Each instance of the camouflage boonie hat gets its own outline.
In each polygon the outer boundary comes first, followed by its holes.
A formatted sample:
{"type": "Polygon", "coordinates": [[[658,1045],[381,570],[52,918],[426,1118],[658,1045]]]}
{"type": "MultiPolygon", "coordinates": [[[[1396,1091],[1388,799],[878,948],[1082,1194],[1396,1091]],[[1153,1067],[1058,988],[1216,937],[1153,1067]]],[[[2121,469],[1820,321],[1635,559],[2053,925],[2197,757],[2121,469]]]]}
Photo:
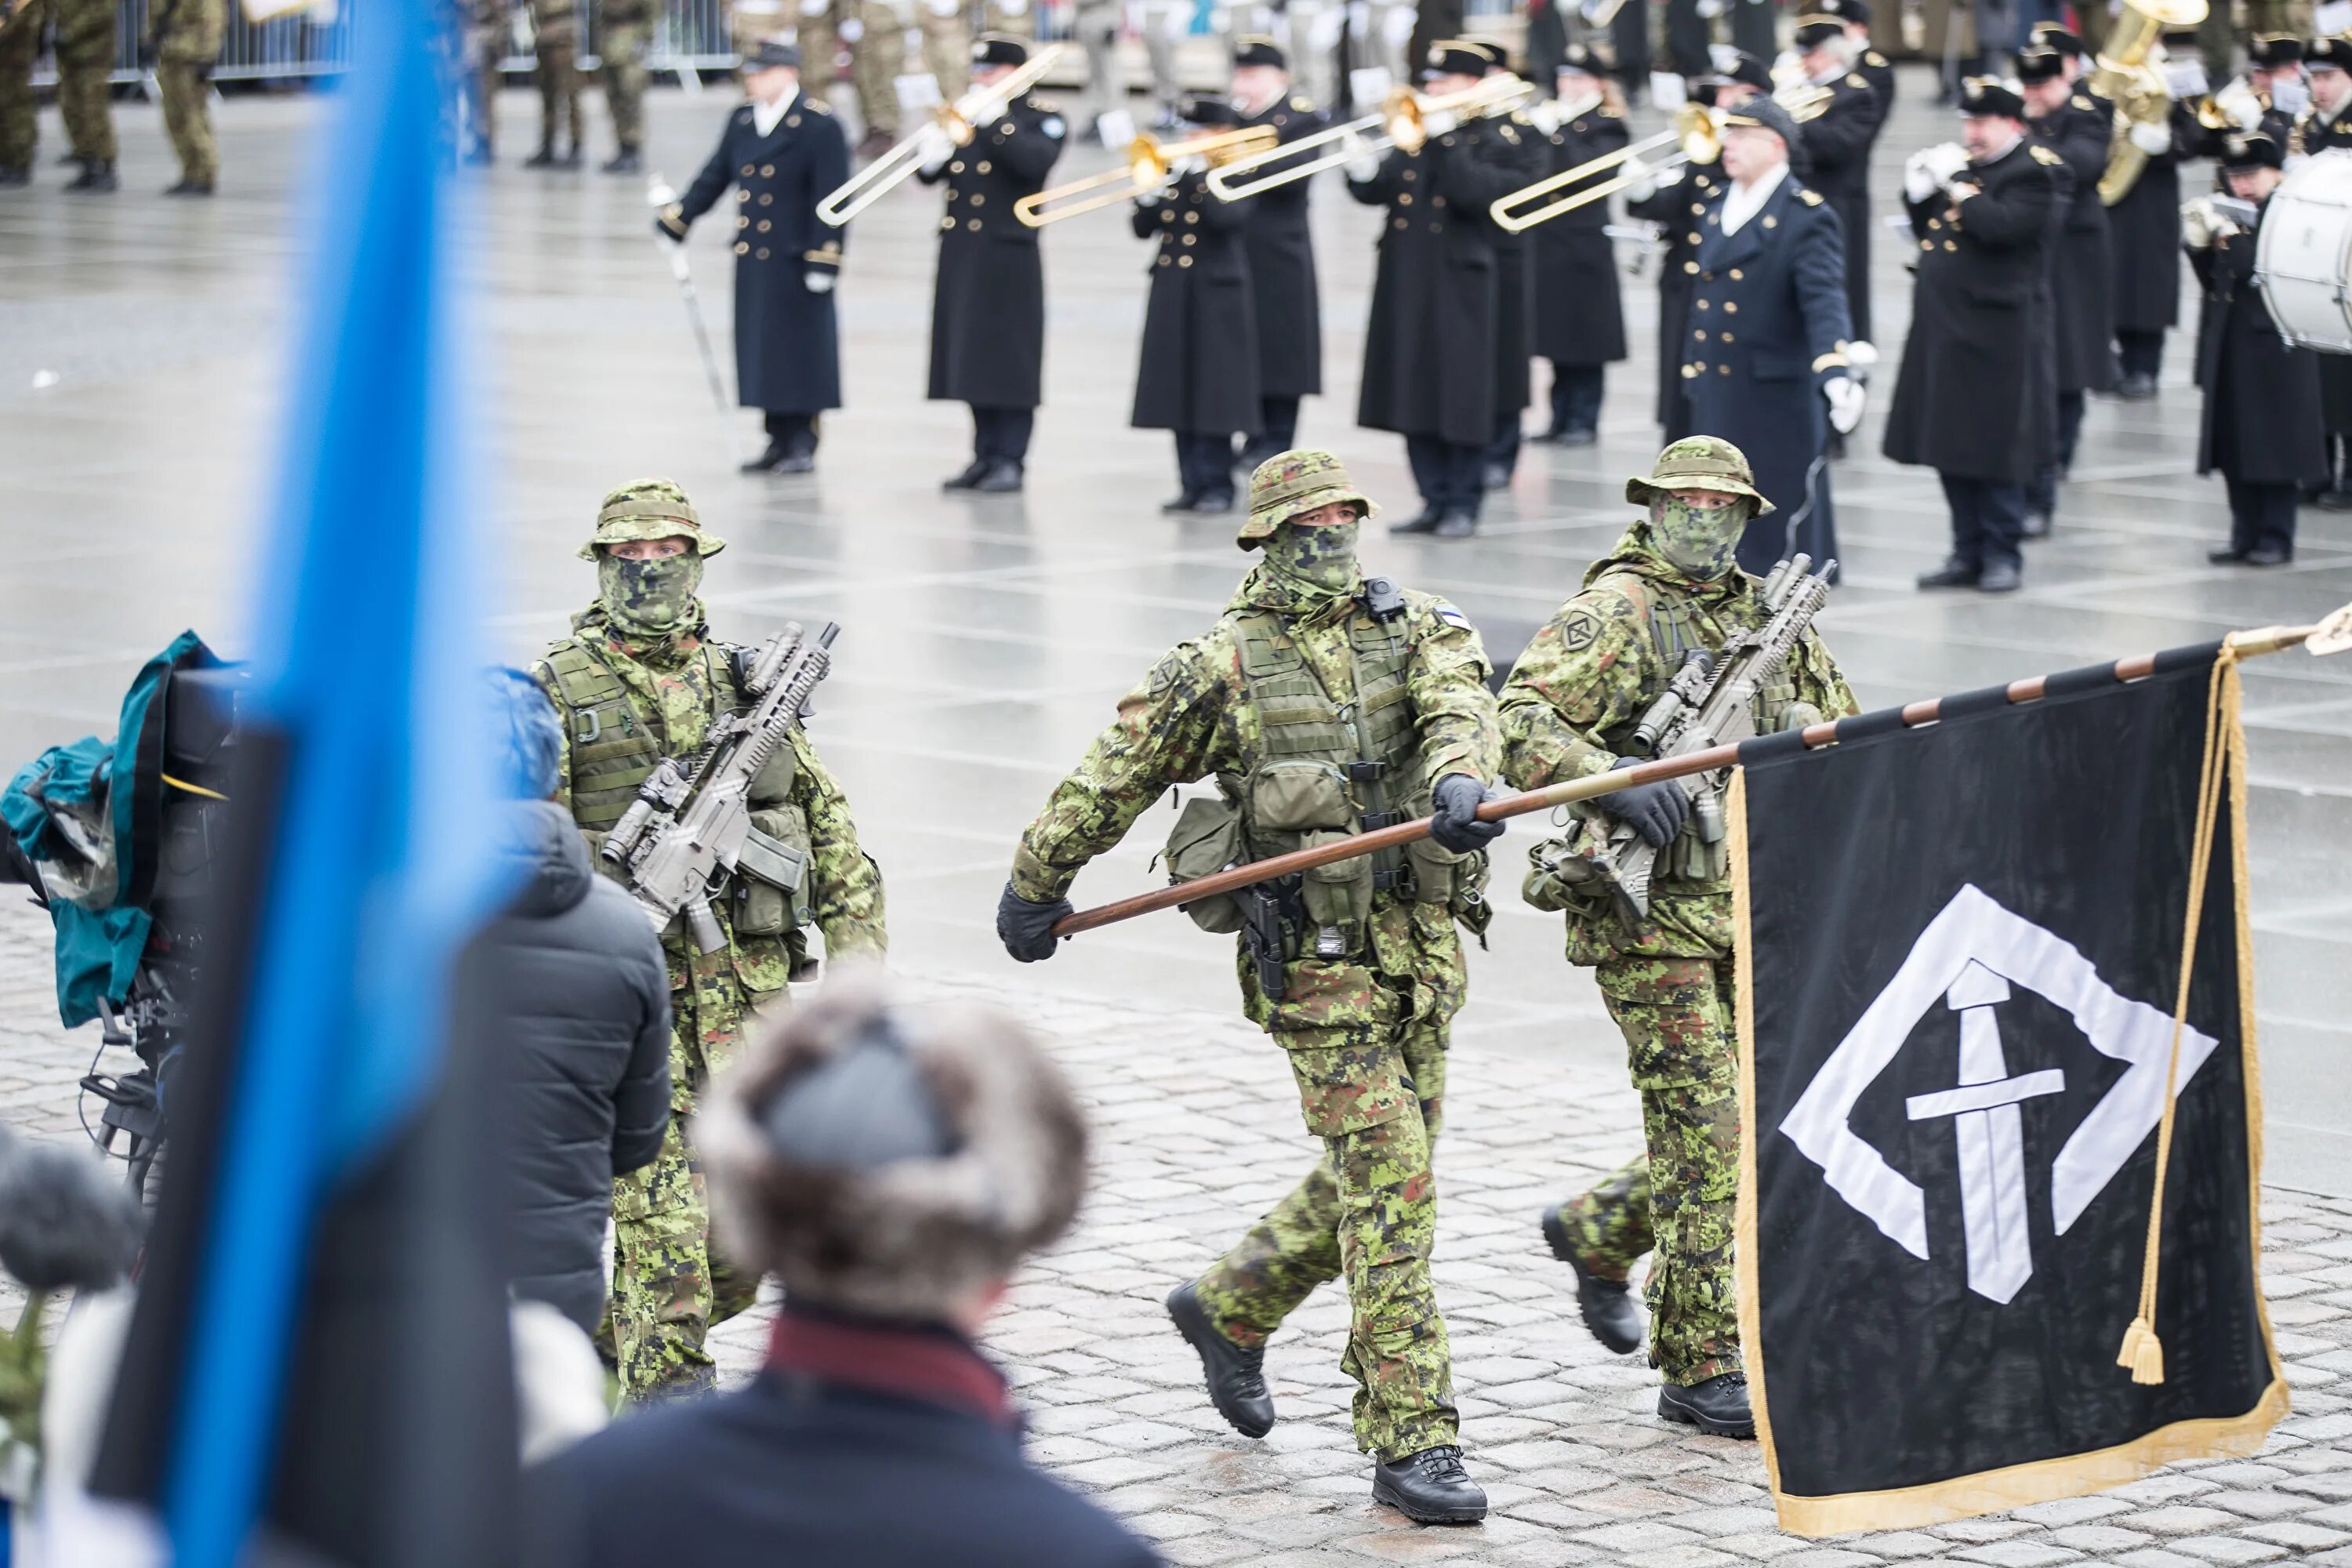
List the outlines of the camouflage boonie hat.
{"type": "Polygon", "coordinates": [[[1733,444],[1716,437],[1693,437],[1674,442],[1661,452],[1649,477],[1628,479],[1624,493],[1628,501],[1645,506],[1661,491],[1687,489],[1706,489],[1749,498],[1757,503],[1756,517],[1775,510],[1770,502],[1755,488],[1752,468],[1745,455],[1733,444]]]}
{"type": "Polygon", "coordinates": [[[577,552],[582,560],[595,561],[601,546],[633,541],[681,537],[690,541],[697,554],[708,557],[725,548],[725,541],[705,531],[683,489],[672,480],[652,479],[630,482],[611,491],[601,503],[594,534],[577,552]]]}
{"type": "Polygon", "coordinates": [[[1379,508],[1360,490],[1352,485],[1343,463],[1331,452],[1317,449],[1298,449],[1281,453],[1262,462],[1253,472],[1249,486],[1248,515],[1235,536],[1237,544],[1245,550],[1255,548],[1288,518],[1343,501],[1360,506],[1366,520],[1377,515],[1379,508]]]}

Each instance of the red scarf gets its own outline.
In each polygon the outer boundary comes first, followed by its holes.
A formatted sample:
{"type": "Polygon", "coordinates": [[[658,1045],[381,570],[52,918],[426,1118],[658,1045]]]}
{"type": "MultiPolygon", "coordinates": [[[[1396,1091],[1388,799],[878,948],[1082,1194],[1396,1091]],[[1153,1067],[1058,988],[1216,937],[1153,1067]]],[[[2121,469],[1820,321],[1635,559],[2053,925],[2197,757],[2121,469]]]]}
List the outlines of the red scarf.
{"type": "Polygon", "coordinates": [[[785,1310],[774,1321],[766,1363],[768,1370],[847,1387],[931,1403],[977,1416],[1008,1431],[1019,1426],[1002,1375],[961,1339],[931,1331],[821,1317],[785,1310]]]}

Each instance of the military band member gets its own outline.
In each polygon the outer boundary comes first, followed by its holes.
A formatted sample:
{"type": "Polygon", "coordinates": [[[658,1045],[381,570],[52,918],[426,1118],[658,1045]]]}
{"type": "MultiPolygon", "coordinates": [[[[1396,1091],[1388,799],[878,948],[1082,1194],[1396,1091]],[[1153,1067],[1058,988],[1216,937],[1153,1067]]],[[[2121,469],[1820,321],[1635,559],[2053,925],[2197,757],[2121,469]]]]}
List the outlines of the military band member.
{"type": "MultiPolygon", "coordinates": [[[[1261,410],[1260,433],[1244,445],[1239,462],[1246,469],[1295,445],[1301,399],[1322,392],[1319,296],[1308,215],[1310,180],[1297,180],[1252,197],[1243,235],[1258,326],[1261,410]]],[[[1284,143],[1321,130],[1328,121],[1306,96],[1293,91],[1287,57],[1270,37],[1249,35],[1236,39],[1233,52],[1232,100],[1241,126],[1270,126],[1284,143]]],[[[1277,163],[1265,166],[1268,174],[1282,167],[1277,163]]]]}
{"type": "MultiPolygon", "coordinates": [[[[1738,1337],[1732,1251],[1739,1155],[1738,1066],[1735,1016],[1735,937],[1728,855],[1690,827],[1691,800],[1679,784],[1649,784],[1595,797],[1592,805],[1660,850],[1645,927],[1626,928],[1606,892],[1571,893],[1543,907],[1566,909],[1568,962],[1592,969],[1605,1005],[1625,1037],[1632,1077],[1642,1100],[1646,1152],[1586,1194],[1544,1212],[1540,1226],[1552,1252],[1574,1269],[1581,1316],[1603,1344],[1622,1355],[1642,1345],[1642,1321],[1626,1288],[1631,1265],[1654,1251],[1647,1284],[1651,1362],[1662,1373],[1658,1414],[1720,1436],[1752,1437],[1754,1427],[1738,1337]]],[[[1668,445],[1649,476],[1628,480],[1625,498],[1645,510],[1521,654],[1500,698],[1505,778],[1525,791],[1632,764],[1635,727],[1693,649],[1718,650],[1732,629],[1763,625],[1757,581],[1738,568],[1734,552],[1752,512],[1762,504],[1744,455],[1727,441],[1701,436],[1668,445]]],[[[1779,680],[1757,695],[1756,729],[1763,734],[1855,712],[1855,703],[1817,633],[1809,630],[1779,680]]]]}
{"type": "Polygon", "coordinates": [[[1686,337],[1678,350],[1696,432],[1758,455],[1752,481],[1762,498],[1738,548],[1740,567],[1760,578],[1780,560],[1801,551],[1822,564],[1836,558],[1836,539],[1826,451],[1830,431],[1853,429],[1863,415],[1864,389],[1851,377],[1841,228],[1834,209],[1790,168],[1790,152],[1807,134],[1775,100],[1759,96],[1725,116],[1722,143],[1723,183],[1692,221],[1697,266],[1686,337]]]}
{"type": "MultiPolygon", "coordinates": [[[[1497,320],[1501,308],[1494,226],[1487,213],[1494,201],[1524,184],[1517,147],[1505,142],[1492,118],[1463,121],[1443,110],[1430,115],[1427,141],[1415,151],[1356,152],[1347,164],[1349,190],[1358,202],[1385,207],[1367,336],[1358,424],[1402,435],[1423,510],[1390,531],[1461,539],[1475,534],[1483,501],[1484,458],[1498,427],[1497,320]]],[[[1439,98],[1473,89],[1492,65],[1487,52],[1455,39],[1432,46],[1423,75],[1423,90],[1439,98]]]]}
{"type": "Polygon", "coordinates": [[[1355,548],[1374,507],[1328,451],[1290,451],[1255,470],[1240,546],[1265,552],[1215,626],[1163,657],[1024,832],[998,910],[998,936],[1020,962],[1051,958],[1071,882],[1174,785],[1215,778],[1220,793],[1187,806],[1170,864],[1180,879],[1418,815],[1434,814],[1432,838],[1273,895],[1252,931],[1232,900],[1201,900],[1187,910],[1211,932],[1242,932],[1235,952],[1244,1013],[1271,1035],[1292,1066],[1307,1129],[1325,1152],[1305,1179],[1204,1274],[1167,1298],[1171,1317],[1202,1358],[1213,1405],[1238,1432],[1260,1438],[1277,1418],[1262,1371],[1266,1341],[1321,1282],[1344,1279],[1350,1313],[1344,1368],[1356,1384],[1352,1413],[1356,1444],[1376,1459],[1373,1496],[1422,1522],[1466,1522],[1484,1516],[1487,1501],[1462,1467],[1447,1339],[1427,1265],[1436,1226],[1430,1150],[1441,1117],[1448,1030],[1467,990],[1459,926],[1486,930],[1486,847],[1502,829],[1474,816],[1500,762],[1488,663],[1475,630],[1448,602],[1362,576],[1355,548]]]}
{"type": "Polygon", "coordinates": [[[1846,52],[1853,72],[1861,76],[1873,93],[1875,118],[1864,155],[1864,175],[1855,182],[1862,198],[1852,211],[1832,197],[1846,232],[1849,310],[1858,351],[1854,354],[1857,369],[1865,372],[1876,363],[1869,285],[1870,231],[1875,227],[1868,204],[1867,166],[1891,117],[1896,98],[1896,75],[1891,61],[1873,46],[1871,37],[1872,16],[1867,0],[1822,0],[1820,13],[1839,19],[1844,26],[1846,52]],[[1859,217],[1862,234],[1859,239],[1853,231],[1859,217]]]}
{"type": "MultiPolygon", "coordinates": [[[[1496,364],[1497,376],[1495,432],[1482,458],[1480,480],[1483,490],[1508,488],[1521,447],[1523,414],[1532,399],[1530,364],[1533,349],[1533,236],[1512,232],[1497,226],[1494,229],[1497,300],[1496,364]]],[[[1513,189],[1540,178],[1548,162],[1548,147],[1525,112],[1517,112],[1493,121],[1497,163],[1509,171],[1513,189]]],[[[1506,47],[1487,38],[1462,40],[1489,58],[1488,76],[1509,75],[1506,47]]]]}
{"type": "Polygon", "coordinates": [[[1873,140],[1883,132],[1896,99],[1896,75],[1891,61],[1874,47],[1871,33],[1873,18],[1868,0],[1823,0],[1819,8],[1821,14],[1836,17],[1844,24],[1852,65],[1877,96],[1879,122],[1873,140]]]}
{"type": "Polygon", "coordinates": [[[2138,171],[2107,212],[2115,274],[2113,301],[2118,354],[2116,395],[2130,402],[2155,398],[2167,334],[2178,321],[2181,268],[2179,164],[2189,156],[2200,136],[2191,111],[2176,102],[2162,123],[2132,124],[2126,135],[2140,160],[2138,171]]]}
{"type": "Polygon", "coordinates": [[[2016,64],[2030,135],[2061,159],[2071,179],[2067,203],[2052,251],[2056,425],[2053,449],[2028,489],[2022,537],[2038,539],[2050,533],[2060,479],[2072,466],[2089,392],[2110,392],[2116,384],[2112,293],[2113,268],[2107,212],[2098,190],[2113,142],[2114,107],[2067,80],[2068,56],[2052,46],[2021,52],[2016,64]]]}
{"type": "Polygon", "coordinates": [[[745,472],[804,473],[814,468],[818,415],[841,404],[837,324],[834,295],[847,233],[818,219],[815,205],[847,178],[848,153],[844,133],[826,103],[801,91],[799,47],[769,42],[759,47],[744,64],[749,102],[732,110],[717,149],[679,202],[664,210],[656,220],[658,231],[683,244],[689,226],[735,187],[735,341],[739,405],[761,410],[768,444],[763,453],[744,466],[745,472]]]}
{"type": "Polygon", "coordinates": [[[2200,428],[2199,471],[2223,474],[2231,514],[2231,541],[2208,553],[2213,563],[2274,567],[2293,561],[2297,507],[2303,487],[2318,482],[2326,471],[2326,429],[2321,414],[2320,354],[2284,343],[2253,276],[2260,226],[2281,177],[2284,148],[2260,132],[2231,138],[2222,150],[2221,163],[2231,195],[2255,206],[2258,215],[2251,230],[2215,215],[2210,204],[2193,203],[2184,216],[2184,241],[2208,303],[2200,331],[2199,380],[2205,392],[2200,428]]]}
{"type": "MultiPolygon", "coordinates": [[[[2296,139],[2305,154],[2352,147],[2352,39],[2336,37],[2315,39],[2307,46],[2305,59],[2311,101],[2295,121],[2296,139]]],[[[2352,510],[2352,355],[2329,353],[2318,355],[2323,410],[2327,434],[2328,477],[2311,499],[2325,510],[2352,510]]]]}
{"type": "MultiPolygon", "coordinates": [[[[974,429],[973,460],[942,485],[945,489],[1008,494],[1021,489],[1036,408],[1041,402],[1045,324],[1044,276],[1036,230],[1017,220],[1013,203],[1042,189],[1066,142],[1066,123],[1051,103],[1031,95],[1012,102],[990,102],[975,121],[971,142],[956,148],[942,129],[927,125],[919,180],[946,186],[934,295],[928,397],[969,404],[974,429]]],[[[1028,45],[1016,37],[990,34],[974,42],[970,81],[984,90],[1002,81],[1028,60],[1028,45]]]]}
{"type": "MultiPolygon", "coordinates": [[[[2217,129],[2200,125],[2200,139],[2196,154],[2220,160],[2231,135],[2258,131],[2284,148],[2297,115],[2309,98],[2303,73],[2305,45],[2299,37],[2284,34],[2257,34],[2247,41],[2247,68],[2242,77],[2230,79],[2212,100],[2229,121],[2217,129]]],[[[2225,16],[2228,8],[2216,6],[2213,10],[2225,16]]]]}
{"type": "MultiPolygon", "coordinates": [[[[717,1369],[705,1343],[709,1329],[751,1306],[760,1281],[734,1270],[711,1248],[702,1179],[688,1151],[686,1131],[699,1096],[736,1053],[748,1020],[787,1004],[787,981],[809,960],[808,931],[821,931],[827,961],[886,952],[884,891],[877,866],[861,848],[847,802],[803,729],[796,728],[750,787],[754,825],[801,856],[800,882],[789,889],[741,873],[709,905],[723,941],[707,953],[677,917],[661,933],[670,987],[672,1117],[655,1163],[614,1181],[614,1263],[606,1350],[634,1403],[713,1390],[717,1369]]],[[[596,851],[664,757],[692,759],[714,719],[747,705],[733,649],[714,638],[698,595],[706,560],[724,548],[674,481],[648,479],[607,494],[581,557],[596,565],[598,595],[530,670],[555,707],[563,735],[557,795],[596,851]]]]}
{"type": "MultiPolygon", "coordinates": [[[[1806,184],[1822,196],[1839,218],[1845,261],[1843,275],[1853,336],[1868,340],[1871,211],[1868,188],[1869,159],[1887,108],[1853,62],[1853,47],[1843,16],[1816,11],[1800,18],[1794,36],[1804,82],[1829,95],[1820,111],[1802,121],[1806,184]]],[[[1739,443],[1751,455],[1759,451],[1752,444],[1739,443]]]]}
{"type": "MultiPolygon", "coordinates": [[[[1627,187],[1629,215],[1661,224],[1666,239],[1659,281],[1659,389],[1656,416],[1669,445],[1693,430],[1679,353],[1664,349],[1688,342],[1690,298],[1698,268],[1689,219],[1703,213],[1706,201],[1720,188],[1724,179],[1718,160],[1694,160],[1662,174],[1630,166],[1622,171],[1634,182],[1627,187]]],[[[1717,74],[1693,83],[1694,97],[1718,109],[1731,109],[1772,90],[1770,68],[1761,58],[1726,48],[1717,59],[1717,74]]]]}
{"type": "MultiPolygon", "coordinates": [[[[1549,361],[1551,377],[1549,426],[1530,439],[1546,444],[1579,447],[1595,444],[1607,365],[1628,357],[1617,261],[1608,234],[1609,201],[1603,197],[1548,220],[1533,229],[1535,291],[1534,353],[1549,361]]],[[[1557,98],[1530,111],[1548,157],[1545,174],[1561,174],[1629,144],[1622,93],[1589,47],[1570,45],[1557,73],[1557,98]]],[[[1612,168],[1592,175],[1584,184],[1603,183],[1618,172],[1612,168]]],[[[1557,194],[1565,198],[1579,187],[1567,187],[1557,194]]]]}
{"type": "MultiPolygon", "coordinates": [[[[1155,241],[1131,426],[1171,431],[1180,480],[1180,493],[1161,506],[1163,511],[1216,514],[1233,510],[1234,437],[1255,437],[1263,417],[1257,318],[1244,235],[1254,198],[1227,203],[1208,189],[1206,164],[1193,158],[1174,169],[1163,188],[1136,200],[1130,220],[1136,237],[1155,241]]],[[[1187,100],[1181,111],[1192,135],[1230,131],[1238,119],[1230,102],[1206,96],[1187,100]]]]}
{"type": "Polygon", "coordinates": [[[1917,245],[1914,309],[1885,429],[1884,454],[1895,461],[1937,468],[1951,515],[1952,549],[1943,565],[1918,577],[1919,588],[1971,587],[1989,594],[2014,591],[2021,583],[2021,537],[2027,485],[2046,459],[2055,433],[2049,247],[2069,191],[2063,161],[2026,134],[2023,100],[1994,78],[1970,78],[1961,85],[1962,144],[1923,149],[1907,163],[1903,191],[1917,245]]]}

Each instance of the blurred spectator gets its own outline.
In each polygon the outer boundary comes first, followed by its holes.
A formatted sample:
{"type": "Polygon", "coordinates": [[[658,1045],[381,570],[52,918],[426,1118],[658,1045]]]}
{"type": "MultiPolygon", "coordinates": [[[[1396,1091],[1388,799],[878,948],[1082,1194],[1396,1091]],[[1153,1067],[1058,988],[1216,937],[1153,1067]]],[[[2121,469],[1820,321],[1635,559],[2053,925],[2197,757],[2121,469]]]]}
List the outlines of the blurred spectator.
{"type": "Polygon", "coordinates": [[[636,1415],[572,1449],[533,1478],[541,1560],[550,1567],[704,1568],[788,1561],[841,1568],[1139,1568],[1157,1560],[1143,1542],[1024,1461],[1004,1379],[972,1343],[1023,1258],[1066,1231],[1085,1185],[1085,1126],[1070,1091],[1034,1040],[1007,1016],[974,1008],[897,1001],[879,974],[833,980],[820,999],[792,1015],[721,1083],[693,1129],[711,1187],[713,1215],[730,1255],[782,1279],[789,1302],[775,1324],[764,1371],[745,1389],[636,1415]]]}
{"type": "Polygon", "coordinates": [[[460,1025],[465,1047],[496,1056],[506,1149],[509,1275],[518,1296],[551,1304],[587,1332],[598,1325],[608,1292],[603,1252],[615,1176],[650,1163],[659,1152],[670,1109],[668,984],[657,937],[644,914],[618,884],[595,875],[586,841],[565,809],[554,803],[561,739],[552,705],[522,671],[488,671],[484,689],[511,798],[500,847],[519,889],[506,909],[469,946],[458,995],[487,999],[478,1015],[460,1025]]]}

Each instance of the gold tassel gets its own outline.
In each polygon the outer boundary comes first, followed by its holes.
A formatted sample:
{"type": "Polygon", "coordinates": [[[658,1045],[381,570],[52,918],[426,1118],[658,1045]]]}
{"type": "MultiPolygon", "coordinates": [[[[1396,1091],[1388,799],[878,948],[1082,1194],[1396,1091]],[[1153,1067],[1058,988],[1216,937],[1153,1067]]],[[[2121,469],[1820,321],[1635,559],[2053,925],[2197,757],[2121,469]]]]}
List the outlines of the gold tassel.
{"type": "Polygon", "coordinates": [[[2154,1385],[2162,1384],[2165,1380],[2163,1351],[2158,1335],[2151,1326],[2138,1344],[2131,1367],[2132,1381],[2137,1384],[2154,1385]]]}
{"type": "Polygon", "coordinates": [[[2135,1367],[2141,1344],[2152,1335],[2152,1326],[2146,1316],[2136,1316],[2129,1325],[2117,1353],[2116,1364],[2127,1370],[2135,1367]]]}

